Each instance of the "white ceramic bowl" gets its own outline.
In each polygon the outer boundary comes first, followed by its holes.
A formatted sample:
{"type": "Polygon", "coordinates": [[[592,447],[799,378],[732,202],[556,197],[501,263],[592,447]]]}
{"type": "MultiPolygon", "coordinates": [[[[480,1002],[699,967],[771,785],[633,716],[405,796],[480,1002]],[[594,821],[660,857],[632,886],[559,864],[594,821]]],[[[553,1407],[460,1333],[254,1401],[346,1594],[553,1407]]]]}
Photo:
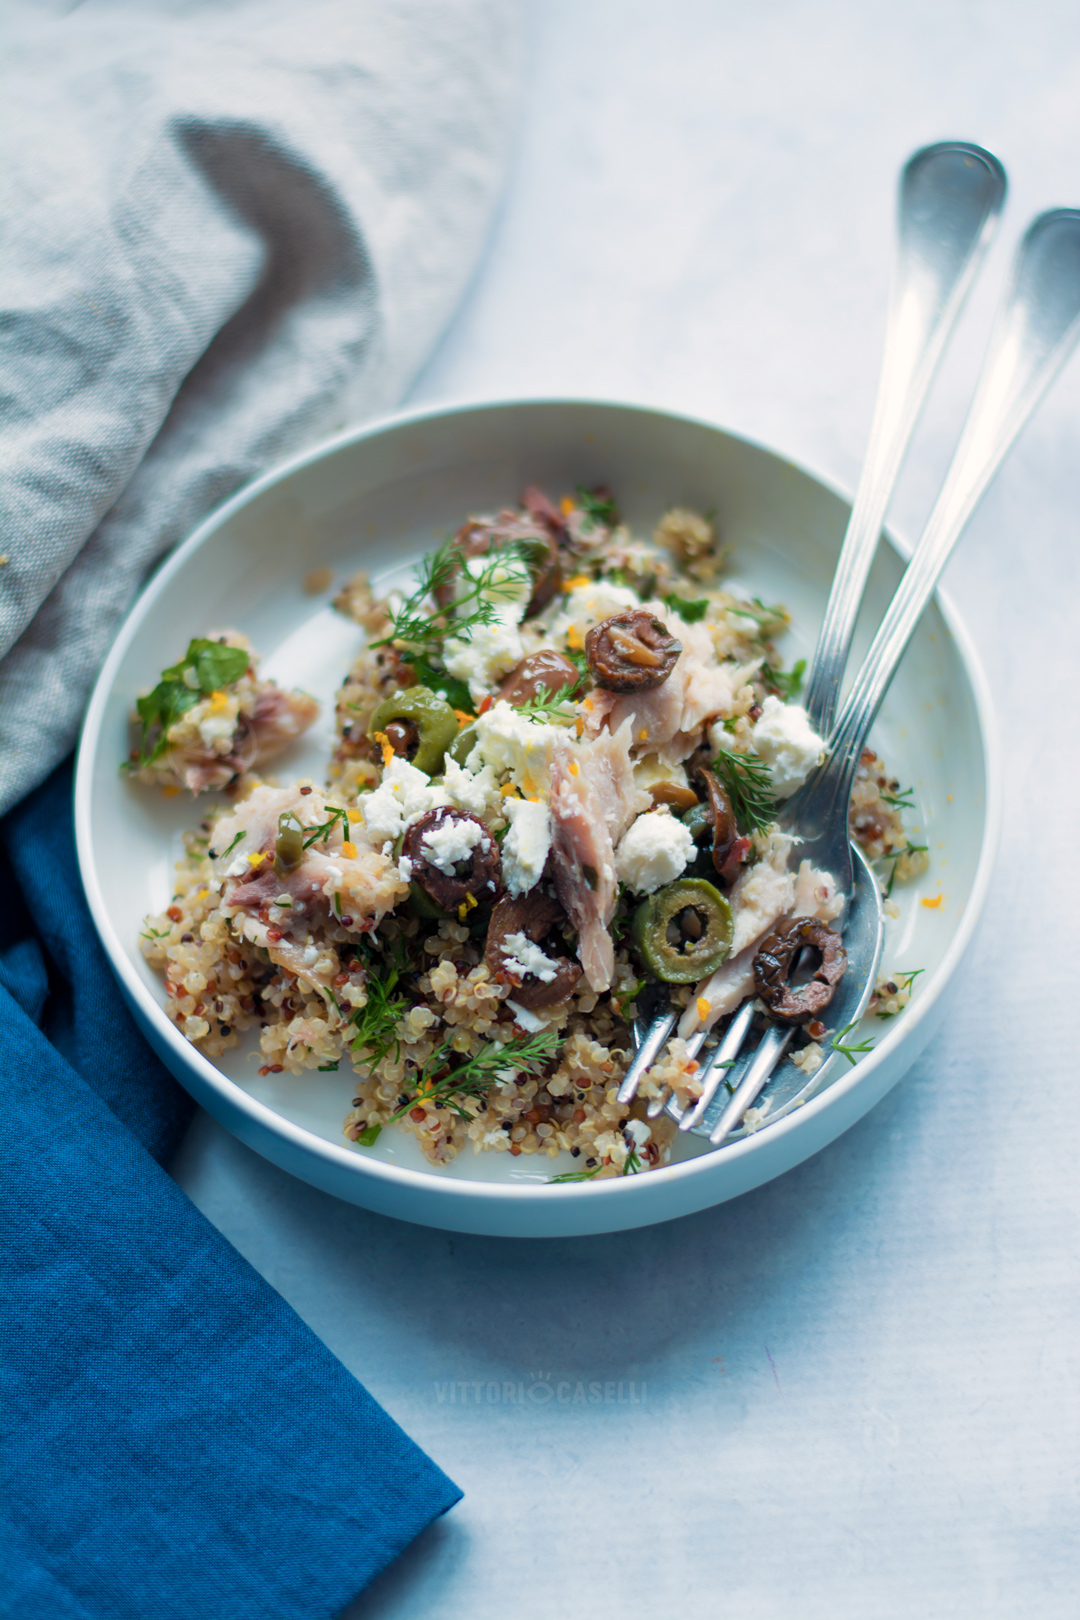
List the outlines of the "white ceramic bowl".
{"type": "MultiPolygon", "coordinates": [[[[340,436],[266,476],[225,504],[162,566],[127,619],[98,680],[86,718],[78,765],[75,807],[79,855],[93,917],[130,1007],[156,1052],[196,1099],[240,1139],[288,1171],[340,1197],[408,1220],[461,1231],[530,1236],[594,1233],[657,1222],[722,1202],[778,1175],[833,1140],[877,1102],[917,1059],[944,1013],[947,988],[971,938],[991,870],[998,823],[999,777],[984,679],[957,618],[938,601],[927,611],[882,711],[875,737],[893,772],[914,790],[932,861],[926,879],[898,893],[901,917],[889,926],[883,965],[890,970],[924,968],[911,1007],[893,1022],[877,1025],[875,1050],[808,1104],[756,1134],[712,1152],[696,1137],[679,1140],[685,1159],[656,1172],[597,1183],[550,1186],[551,1160],[465,1153],[448,1169],[432,1169],[407,1134],[386,1130],[373,1150],[356,1149],[341,1134],[351,1095],[349,1073],[259,1077],[251,1043],[216,1066],[185,1041],[163,1013],[163,983],[144,964],[137,941],[144,915],[167,904],[182,830],[197,820],[191,801],[141,789],[120,774],[133,702],[196,634],[231,625],[249,634],[269,674],[323,698],[325,719],[280,765],[281,775],[323,775],[329,745],[333,694],[360,639],[360,632],[303,587],[310,570],[329,566],[339,580],[362,566],[377,578],[414,560],[471,513],[512,502],[529,481],[559,494],[581,483],[608,482],[632,526],[645,534],[672,503],[714,511],[739,584],[793,612],[784,657],[810,656],[846,521],[849,503],[824,483],[774,453],[701,422],[630,405],[552,400],[460,406],[413,413],[340,436]],[[919,903],[944,893],[936,910],[919,903]]],[[[854,657],[860,659],[902,570],[892,544],[880,547],[854,657]]]]}

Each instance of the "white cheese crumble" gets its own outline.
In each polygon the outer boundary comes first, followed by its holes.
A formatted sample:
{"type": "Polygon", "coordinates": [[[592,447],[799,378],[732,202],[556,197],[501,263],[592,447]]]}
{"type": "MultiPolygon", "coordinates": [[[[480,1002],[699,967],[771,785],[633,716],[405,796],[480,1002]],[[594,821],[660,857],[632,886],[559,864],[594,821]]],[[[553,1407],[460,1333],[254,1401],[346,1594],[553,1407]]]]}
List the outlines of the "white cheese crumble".
{"type": "Polygon", "coordinates": [[[648,811],[638,817],[624,835],[616,852],[616,868],[618,877],[635,893],[648,894],[674,881],[694,857],[695,844],[689,829],[666,810],[648,811]]]}
{"type": "Polygon", "coordinates": [[[499,700],[475,721],[477,741],[465,764],[474,773],[487,763],[498,774],[506,774],[529,794],[547,790],[550,780],[550,771],[554,745],[565,729],[527,718],[505,700],[499,700]]]}
{"type": "Polygon", "coordinates": [[[446,795],[442,788],[433,786],[428,776],[400,756],[395,755],[386,767],[379,787],[359,797],[358,804],[363,814],[364,824],[373,845],[395,840],[408,823],[429,810],[446,804],[446,795]]]}
{"type": "Polygon", "coordinates": [[[551,848],[551,819],[547,803],[508,798],[504,803],[504,810],[511,824],[502,844],[503,879],[510,896],[515,897],[531,890],[541,878],[551,848]]]}
{"type": "Polygon", "coordinates": [[[490,837],[478,822],[448,817],[423,835],[421,846],[423,853],[437,869],[446,875],[452,876],[458,863],[468,860],[478,845],[485,849],[490,846],[490,837]]]}
{"type": "Polygon", "coordinates": [[[823,758],[824,744],[810,725],[806,711],[801,705],[785,705],[776,695],[769,695],[765,699],[760,717],[752,728],[751,737],[754,749],[771,770],[775,795],[786,799],[798,789],[823,758]]]}
{"type": "Polygon", "coordinates": [[[627,608],[640,608],[643,600],[631,588],[612,583],[590,581],[584,584],[576,585],[567,593],[564,609],[553,621],[550,632],[551,639],[557,641],[565,639],[572,627],[581,637],[596,623],[627,608]]]}
{"type": "Polygon", "coordinates": [[[494,770],[488,765],[475,772],[468,770],[447,755],[444,763],[443,788],[451,805],[482,820],[487,818],[497,808],[501,808],[501,802],[494,770]]]}
{"type": "Polygon", "coordinates": [[[624,1130],[624,1134],[632,1138],[635,1148],[639,1151],[652,1137],[652,1128],[644,1121],[632,1118],[627,1121],[624,1130]]]}
{"type": "Polygon", "coordinates": [[[236,713],[219,714],[209,713],[198,721],[198,731],[205,748],[218,752],[227,752],[233,738],[236,727],[236,713]],[[225,748],[218,748],[217,743],[225,743],[225,748]]]}
{"type": "Polygon", "coordinates": [[[540,946],[531,941],[522,930],[505,936],[503,944],[504,965],[508,972],[520,978],[532,975],[544,983],[551,983],[557,975],[558,966],[543,950],[540,946]]]}
{"type": "MultiPolygon", "coordinates": [[[[508,999],[505,1004],[513,1013],[515,1023],[528,1033],[538,1033],[548,1028],[546,1021],[535,1014],[532,1010],[524,1008],[512,1000],[508,999]]],[[[513,1080],[515,1085],[518,1077],[514,1076],[513,1080]]]]}
{"type": "MultiPolygon", "coordinates": [[[[495,575],[495,589],[487,594],[494,613],[491,623],[474,625],[468,638],[448,636],[444,646],[444,662],[448,673],[468,683],[472,699],[478,703],[503,675],[507,674],[524,656],[524,648],[518,628],[532,590],[531,577],[508,570],[495,575]]],[[[464,567],[474,575],[488,566],[488,558],[469,559],[464,567]]]]}

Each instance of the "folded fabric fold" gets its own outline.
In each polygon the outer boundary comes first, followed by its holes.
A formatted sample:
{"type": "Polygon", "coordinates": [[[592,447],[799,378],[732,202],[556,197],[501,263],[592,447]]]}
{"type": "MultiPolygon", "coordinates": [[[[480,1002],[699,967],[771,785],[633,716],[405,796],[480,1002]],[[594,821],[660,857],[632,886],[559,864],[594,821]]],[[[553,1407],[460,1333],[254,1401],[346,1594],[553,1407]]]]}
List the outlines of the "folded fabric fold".
{"type": "Polygon", "coordinates": [[[27,1620],[232,1620],[331,1617],[460,1493],[323,1346],[288,1306],[201,1215],[162,1168],[192,1107],[137,1033],[97,943],[79,884],[72,834],[70,768],[64,766],[0,824],[0,1071],[6,1097],[7,1276],[3,1309],[4,1505],[7,1545],[0,1557],[3,1612],[27,1620]]]}

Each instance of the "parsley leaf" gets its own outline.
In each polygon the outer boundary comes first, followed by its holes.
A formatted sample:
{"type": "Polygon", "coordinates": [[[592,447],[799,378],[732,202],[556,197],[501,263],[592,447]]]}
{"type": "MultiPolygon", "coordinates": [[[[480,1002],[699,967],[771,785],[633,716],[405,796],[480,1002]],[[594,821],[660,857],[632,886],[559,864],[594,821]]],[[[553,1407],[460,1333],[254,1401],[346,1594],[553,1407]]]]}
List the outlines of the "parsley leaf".
{"type": "Polygon", "coordinates": [[[425,687],[443,698],[456,710],[471,714],[474,710],[474,704],[467,684],[443,670],[437,669],[422,653],[410,651],[408,659],[414,670],[417,684],[425,687]]]}
{"type": "Polygon", "coordinates": [[[143,729],[139,759],[135,769],[154,763],[166,751],[168,730],[179,718],[203,698],[239,680],[249,668],[250,655],[246,650],[205,638],[193,638],[181,662],[162,671],[161,680],[151,693],[137,699],[136,707],[143,729]],[[184,678],[190,672],[194,677],[194,685],[184,678]]]}
{"type": "Polygon", "coordinates": [[[708,598],[690,600],[681,598],[676,594],[669,594],[661,598],[664,604],[673,611],[677,613],[688,624],[699,622],[704,619],[709,609],[710,603],[708,598]]]}

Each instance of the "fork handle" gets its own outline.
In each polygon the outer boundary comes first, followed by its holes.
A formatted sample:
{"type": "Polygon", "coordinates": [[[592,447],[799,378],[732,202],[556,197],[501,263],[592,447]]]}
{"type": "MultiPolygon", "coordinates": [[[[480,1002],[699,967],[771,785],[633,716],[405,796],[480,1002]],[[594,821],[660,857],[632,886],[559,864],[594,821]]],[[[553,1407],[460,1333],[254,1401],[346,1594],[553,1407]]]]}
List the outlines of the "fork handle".
{"type": "Polygon", "coordinates": [[[804,791],[814,807],[813,821],[824,828],[848,802],[862,747],[897,667],[953,549],[984,492],[1028,418],[1080,338],[1080,210],[1058,209],[1037,216],[1021,240],[976,394],[943,487],[913,557],[844,704],[829,746],[829,760],[804,791]]]}
{"type": "Polygon", "coordinates": [[[805,701],[811,723],[821,736],[828,736],[834,720],[857,615],[891,495],[916,422],[948,338],[998,222],[1006,190],[1005,171],[993,155],[968,142],[947,141],[921,149],[908,160],[901,174],[898,202],[898,234],[881,375],[865,459],[808,680],[805,701]]]}

